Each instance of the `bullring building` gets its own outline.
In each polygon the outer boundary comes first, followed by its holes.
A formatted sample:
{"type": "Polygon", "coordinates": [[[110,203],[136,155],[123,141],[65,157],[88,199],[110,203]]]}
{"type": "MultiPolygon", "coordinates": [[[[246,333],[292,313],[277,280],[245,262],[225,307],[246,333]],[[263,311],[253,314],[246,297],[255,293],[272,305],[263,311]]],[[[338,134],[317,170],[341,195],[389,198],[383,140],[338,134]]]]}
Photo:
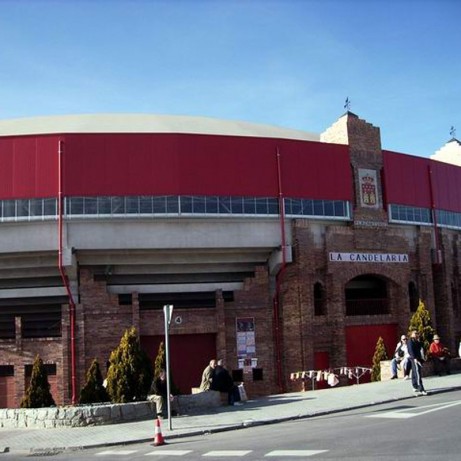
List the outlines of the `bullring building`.
{"type": "MultiPolygon", "coordinates": [[[[143,349],[154,359],[164,335],[163,305],[174,305],[169,333],[172,374],[183,394],[199,384],[202,371],[212,357],[223,358],[237,380],[243,380],[250,396],[299,390],[299,382],[290,381],[290,372],[370,365],[379,335],[391,353],[400,334],[405,332],[419,299],[423,299],[438,333],[453,351],[461,335],[460,279],[461,255],[461,166],[382,149],[379,129],[348,111],[321,135],[261,125],[195,117],[139,115],[85,115],[6,120],[0,122],[0,407],[18,407],[27,385],[36,353],[45,361],[53,396],[58,405],[76,402],[88,368],[95,356],[104,367],[127,327],[136,326],[143,349]]],[[[445,145],[461,155],[461,145],[455,137],[445,145]]]]}

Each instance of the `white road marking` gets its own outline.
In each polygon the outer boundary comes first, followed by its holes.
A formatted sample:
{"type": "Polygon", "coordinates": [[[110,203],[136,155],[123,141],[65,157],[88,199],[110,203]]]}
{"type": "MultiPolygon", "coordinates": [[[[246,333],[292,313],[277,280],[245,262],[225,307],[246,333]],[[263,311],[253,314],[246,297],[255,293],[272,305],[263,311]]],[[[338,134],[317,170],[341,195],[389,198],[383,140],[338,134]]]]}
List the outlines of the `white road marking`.
{"type": "Polygon", "coordinates": [[[203,455],[205,458],[206,456],[213,457],[244,456],[252,452],[252,450],[222,450],[220,451],[211,451],[204,454],[203,455]]]}
{"type": "Polygon", "coordinates": [[[398,410],[380,413],[376,413],[371,415],[365,415],[365,417],[376,418],[406,419],[427,414],[433,412],[446,409],[461,404],[461,401],[454,401],[456,402],[434,404],[417,407],[412,409],[408,409],[398,410]]]}
{"type": "Polygon", "coordinates": [[[276,450],[270,452],[265,455],[265,457],[269,457],[273,456],[274,457],[278,456],[278,457],[282,456],[287,457],[305,457],[312,456],[329,451],[327,450],[276,450]]]}
{"type": "Polygon", "coordinates": [[[165,450],[159,449],[161,450],[156,450],[145,454],[145,456],[183,456],[192,452],[192,450],[165,450]]]}
{"type": "Polygon", "coordinates": [[[108,450],[100,452],[99,452],[94,455],[98,456],[124,456],[132,454],[137,452],[137,450],[108,450]]]}

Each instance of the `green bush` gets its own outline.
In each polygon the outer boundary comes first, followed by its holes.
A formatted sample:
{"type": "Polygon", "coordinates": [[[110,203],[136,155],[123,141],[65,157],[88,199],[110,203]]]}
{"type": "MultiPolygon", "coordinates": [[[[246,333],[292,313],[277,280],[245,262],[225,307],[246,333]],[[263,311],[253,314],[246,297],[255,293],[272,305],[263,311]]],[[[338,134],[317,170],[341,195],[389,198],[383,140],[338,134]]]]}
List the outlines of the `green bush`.
{"type": "Polygon", "coordinates": [[[125,403],[134,401],[145,400],[151,385],[153,374],[151,363],[147,355],[141,348],[137,332],[134,326],[125,331],[118,347],[110,355],[110,364],[107,375],[107,391],[113,403],[125,403]]]}
{"type": "Polygon", "coordinates": [[[35,358],[32,370],[30,383],[23,398],[22,399],[20,405],[21,408],[38,408],[55,406],[55,403],[50,391],[50,386],[47,375],[46,369],[41,358],[37,355],[35,358]]]}
{"type": "Polygon", "coordinates": [[[371,381],[373,382],[381,380],[381,371],[380,362],[388,359],[388,358],[383,338],[379,337],[376,345],[375,352],[373,358],[371,374],[371,381]]]}
{"type": "Polygon", "coordinates": [[[415,330],[419,333],[419,340],[422,342],[424,350],[427,354],[427,352],[431,343],[436,330],[433,329],[430,314],[426,308],[424,303],[420,298],[418,307],[416,311],[413,315],[410,321],[409,328],[409,333],[415,330]]]}
{"type": "Polygon", "coordinates": [[[86,382],[80,393],[79,404],[88,404],[93,403],[106,402],[110,400],[109,396],[106,390],[103,385],[103,380],[99,364],[97,359],[95,358],[87,372],[86,377],[86,382]]]}
{"type": "MultiPolygon", "coordinates": [[[[159,346],[156,358],[154,364],[154,379],[160,375],[160,370],[166,370],[166,354],[165,347],[163,341],[162,341],[159,346]]],[[[173,376],[171,370],[171,365],[170,367],[170,388],[171,394],[176,395],[180,394],[180,390],[174,383],[173,376]]]]}

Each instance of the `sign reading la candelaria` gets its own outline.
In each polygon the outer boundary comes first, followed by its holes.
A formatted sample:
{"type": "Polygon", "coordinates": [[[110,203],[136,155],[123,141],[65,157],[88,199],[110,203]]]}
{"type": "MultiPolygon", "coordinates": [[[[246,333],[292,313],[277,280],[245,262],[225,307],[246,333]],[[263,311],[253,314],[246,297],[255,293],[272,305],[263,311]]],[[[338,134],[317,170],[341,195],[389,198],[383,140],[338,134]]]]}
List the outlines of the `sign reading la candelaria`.
{"type": "Polygon", "coordinates": [[[329,260],[333,262],[357,262],[380,263],[408,263],[409,261],[408,254],[398,254],[390,253],[386,254],[376,253],[345,253],[329,252],[329,260]]]}

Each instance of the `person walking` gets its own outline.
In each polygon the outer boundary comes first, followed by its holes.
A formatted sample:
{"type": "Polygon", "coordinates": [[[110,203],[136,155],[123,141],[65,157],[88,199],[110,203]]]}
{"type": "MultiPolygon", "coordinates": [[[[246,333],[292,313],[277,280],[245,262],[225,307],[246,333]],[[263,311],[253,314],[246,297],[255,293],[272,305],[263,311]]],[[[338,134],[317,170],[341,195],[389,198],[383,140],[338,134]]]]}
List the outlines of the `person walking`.
{"type": "Polygon", "coordinates": [[[409,341],[407,341],[407,346],[410,364],[411,364],[412,377],[412,382],[413,390],[416,395],[427,395],[427,392],[425,391],[422,379],[422,366],[425,360],[423,345],[419,339],[419,335],[417,331],[413,330],[409,341]]]}

